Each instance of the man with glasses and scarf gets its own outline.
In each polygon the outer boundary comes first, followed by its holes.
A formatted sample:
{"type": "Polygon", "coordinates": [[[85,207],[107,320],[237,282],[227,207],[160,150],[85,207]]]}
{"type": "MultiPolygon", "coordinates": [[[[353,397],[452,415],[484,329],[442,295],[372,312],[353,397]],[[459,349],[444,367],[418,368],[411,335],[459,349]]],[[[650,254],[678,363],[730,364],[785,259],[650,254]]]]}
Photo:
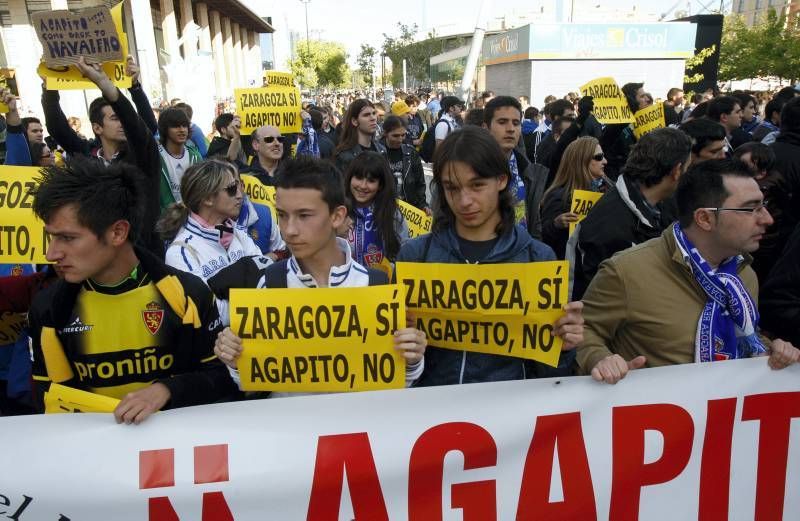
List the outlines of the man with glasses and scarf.
{"type": "Polygon", "coordinates": [[[264,184],[270,186],[275,186],[275,178],[280,167],[280,162],[284,154],[284,143],[285,139],[278,128],[273,126],[264,126],[255,130],[252,134],[252,148],[256,154],[249,169],[241,171],[257,178],[264,184]]]}
{"type": "Polygon", "coordinates": [[[760,335],[757,305],[758,285],[749,254],[757,249],[767,227],[773,222],[757,183],[744,165],[738,161],[722,159],[706,161],[696,165],[680,178],[677,191],[678,221],[665,229],[661,236],[619,253],[603,263],[584,296],[585,338],[576,355],[581,374],[591,374],[594,380],[614,384],[632,369],[698,362],[712,362],[769,355],[768,364],[772,369],[779,369],[800,361],[800,350],[780,339],[770,341],[760,335]]]}

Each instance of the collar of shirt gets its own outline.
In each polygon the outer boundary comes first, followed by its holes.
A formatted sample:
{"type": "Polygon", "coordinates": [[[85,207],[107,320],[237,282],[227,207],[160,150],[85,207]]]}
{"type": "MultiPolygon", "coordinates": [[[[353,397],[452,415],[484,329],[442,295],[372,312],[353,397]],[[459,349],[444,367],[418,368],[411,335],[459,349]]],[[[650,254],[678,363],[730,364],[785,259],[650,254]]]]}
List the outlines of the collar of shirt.
{"type": "MultiPolygon", "coordinates": [[[[329,274],[328,287],[349,286],[349,284],[344,284],[350,274],[354,264],[363,269],[353,261],[350,246],[347,240],[337,237],[336,240],[338,248],[345,254],[345,262],[341,265],[331,266],[329,274]]],[[[315,288],[320,287],[318,283],[311,274],[307,274],[303,273],[299,263],[293,254],[289,261],[289,268],[288,273],[290,276],[288,280],[288,287],[302,287],[315,288]],[[300,284],[292,284],[294,279],[300,284]]]]}

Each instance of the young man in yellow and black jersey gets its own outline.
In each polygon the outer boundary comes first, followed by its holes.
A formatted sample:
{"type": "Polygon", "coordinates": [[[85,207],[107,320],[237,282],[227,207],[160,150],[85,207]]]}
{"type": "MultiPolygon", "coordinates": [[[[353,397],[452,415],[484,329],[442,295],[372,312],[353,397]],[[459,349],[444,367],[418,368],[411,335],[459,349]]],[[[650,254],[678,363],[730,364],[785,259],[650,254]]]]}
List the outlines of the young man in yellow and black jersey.
{"type": "Polygon", "coordinates": [[[33,206],[51,237],[46,256],[54,265],[61,279],[38,294],[31,307],[30,318],[34,360],[33,376],[42,391],[54,382],[122,399],[114,413],[118,422],[139,423],[157,410],[214,402],[236,393],[226,369],[213,354],[213,343],[221,325],[212,294],[202,282],[192,275],[172,269],[150,253],[133,246],[141,231],[145,205],[140,172],[134,167],[121,162],[104,168],[87,161],[74,160],[68,167],[43,169],[33,206]]]}

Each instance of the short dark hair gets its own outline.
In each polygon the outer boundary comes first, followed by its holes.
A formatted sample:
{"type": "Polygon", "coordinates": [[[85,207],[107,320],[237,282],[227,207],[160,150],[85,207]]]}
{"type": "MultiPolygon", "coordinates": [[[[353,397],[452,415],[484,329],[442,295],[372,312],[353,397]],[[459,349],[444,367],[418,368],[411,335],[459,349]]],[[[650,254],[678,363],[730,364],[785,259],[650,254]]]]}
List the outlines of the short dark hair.
{"type": "Polygon", "coordinates": [[[745,154],[750,153],[752,163],[754,164],[759,171],[763,171],[770,172],[774,167],[776,157],[772,147],[762,143],[750,141],[741,145],[733,152],[733,157],[740,159],[745,154]]]}
{"type": "Polygon", "coordinates": [[[407,128],[407,120],[398,116],[392,115],[387,116],[383,123],[383,128],[384,134],[387,134],[398,128],[407,128]]]}
{"type": "Polygon", "coordinates": [[[501,108],[508,107],[513,107],[520,113],[520,119],[522,119],[522,108],[520,103],[516,98],[509,96],[498,96],[493,98],[485,104],[484,108],[483,119],[484,117],[483,123],[488,127],[490,126],[496,111],[501,108]]]}
{"type": "Polygon", "coordinates": [[[324,117],[322,111],[316,108],[308,109],[308,112],[311,118],[312,126],[314,130],[319,131],[322,127],[324,117]]]}
{"type": "Polygon", "coordinates": [[[683,92],[683,89],[675,87],[669,89],[666,96],[668,100],[670,100],[676,95],[681,92],[683,92]]]}
{"type": "Polygon", "coordinates": [[[757,111],[758,104],[754,96],[746,92],[738,91],[731,94],[731,96],[738,100],[741,108],[745,108],[750,102],[752,102],[757,111]]]}
{"type": "Polygon", "coordinates": [[[193,111],[192,107],[188,104],[184,102],[178,102],[173,105],[173,108],[176,108],[184,111],[189,119],[190,120],[192,119],[193,115],[193,111]]]}
{"type": "Polygon", "coordinates": [[[190,127],[190,121],[188,116],[184,110],[174,107],[169,107],[161,112],[158,120],[159,140],[162,146],[166,146],[168,133],[168,129],[184,126],[188,128],[190,127]]]}
{"type": "Polygon", "coordinates": [[[697,154],[711,142],[723,140],[726,138],[726,132],[724,127],[720,123],[707,119],[702,118],[698,119],[694,119],[683,124],[679,128],[691,138],[692,142],[691,152],[697,154]]]}
{"type": "Polygon", "coordinates": [[[639,83],[631,82],[623,85],[621,89],[632,112],[635,112],[639,110],[638,102],[636,99],[636,95],[639,89],[643,87],[644,83],[639,83]]]}
{"type": "Polygon", "coordinates": [[[747,166],[737,159],[713,159],[694,164],[680,179],[676,193],[676,200],[678,208],[678,217],[681,227],[687,229],[694,221],[694,213],[698,208],[719,207],[729,195],[724,186],[723,176],[731,176],[752,178],[747,166]]]}
{"type": "Polygon", "coordinates": [[[21,118],[21,124],[25,133],[27,133],[28,128],[31,123],[36,123],[41,125],[41,121],[36,117],[27,117],[21,118]]]}
{"type": "Polygon", "coordinates": [[[781,132],[800,132],[800,97],[795,97],[787,102],[783,107],[781,111],[781,132]]]}
{"type": "Polygon", "coordinates": [[[321,192],[322,199],[326,202],[331,212],[340,206],[346,206],[344,191],[340,172],[328,161],[315,158],[311,156],[302,155],[286,161],[276,177],[275,182],[276,188],[287,189],[304,188],[317,190],[321,192]]]}
{"type": "Polygon", "coordinates": [[[706,115],[709,119],[716,121],[720,121],[722,114],[726,115],[732,113],[736,105],[742,106],[740,100],[732,96],[721,96],[710,100],[709,99],[706,115]]]}
{"type": "Polygon", "coordinates": [[[774,98],[768,102],[765,107],[764,119],[771,121],[772,116],[776,111],[780,115],[782,109],[786,102],[784,99],[778,98],[774,98]]]}
{"type": "Polygon", "coordinates": [[[74,156],[65,167],[52,166],[41,169],[37,187],[34,192],[33,211],[46,224],[60,208],[75,204],[78,222],[100,238],[112,224],[120,220],[126,220],[130,226],[128,240],[134,244],[139,237],[143,227],[147,181],[139,169],[127,162],[114,162],[108,167],[95,160],[74,156]]]}
{"type": "Polygon", "coordinates": [[[234,119],[234,115],[230,113],[221,113],[214,121],[214,126],[217,131],[221,133],[223,129],[229,126],[234,119]]]}
{"type": "Polygon", "coordinates": [[[529,120],[533,120],[537,118],[539,116],[540,112],[538,108],[533,106],[530,106],[525,110],[524,114],[524,118],[529,120]]]}
{"type": "Polygon", "coordinates": [[[692,139],[685,133],[673,128],[661,128],[644,135],[632,148],[622,171],[625,176],[636,180],[646,187],[654,186],[660,183],[662,179],[670,173],[676,165],[686,163],[690,156],[692,145],[692,139]]]}
{"type": "Polygon", "coordinates": [[[495,96],[495,95],[494,91],[488,90],[481,93],[480,98],[486,100],[484,99],[490,98],[495,96]]]}
{"type": "Polygon", "coordinates": [[[406,104],[410,106],[413,105],[419,105],[420,103],[420,98],[413,94],[409,94],[405,99],[406,104]]]}
{"type": "Polygon", "coordinates": [[[773,99],[781,99],[786,102],[798,96],[798,91],[794,87],[788,86],[781,89],[774,95],[773,99]]]}
{"type": "Polygon", "coordinates": [[[703,118],[706,116],[708,108],[708,101],[702,101],[695,106],[695,108],[691,111],[690,116],[693,119],[698,119],[703,118]]]}
{"type": "Polygon", "coordinates": [[[560,99],[555,101],[550,104],[551,115],[555,118],[564,115],[564,111],[569,110],[574,111],[574,105],[569,100],[560,99]]]}
{"type": "Polygon", "coordinates": [[[466,114],[464,118],[464,125],[471,125],[481,127],[484,121],[484,108],[471,108],[466,114]]]}
{"type": "Polygon", "coordinates": [[[515,216],[514,207],[516,187],[512,187],[511,174],[508,162],[495,138],[484,128],[472,126],[465,126],[459,130],[451,133],[440,144],[434,153],[433,164],[433,186],[436,197],[433,206],[434,215],[433,226],[434,230],[443,230],[455,225],[455,217],[446,200],[442,179],[448,166],[456,162],[466,163],[478,176],[484,178],[497,178],[505,174],[509,182],[499,194],[499,210],[502,217],[497,229],[498,236],[506,233],[515,226],[515,216]]]}

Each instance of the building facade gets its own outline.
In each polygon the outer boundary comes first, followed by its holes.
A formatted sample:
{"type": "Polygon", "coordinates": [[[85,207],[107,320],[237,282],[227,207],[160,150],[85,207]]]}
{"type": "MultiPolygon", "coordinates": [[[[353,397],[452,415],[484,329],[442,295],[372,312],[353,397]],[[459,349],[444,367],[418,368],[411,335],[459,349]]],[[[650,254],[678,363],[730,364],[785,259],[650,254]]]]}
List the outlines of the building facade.
{"type": "MultiPolygon", "coordinates": [[[[262,62],[260,33],[273,33],[273,27],[237,0],[126,0],[124,4],[124,25],[128,40],[130,53],[136,58],[141,70],[141,83],[153,103],[179,98],[190,103],[195,110],[195,120],[205,129],[213,117],[214,101],[231,98],[234,88],[261,85],[262,62]]],[[[113,7],[118,0],[0,0],[0,66],[15,68],[22,101],[27,112],[40,113],[38,102],[41,82],[36,72],[42,50],[30,21],[31,14],[40,11],[63,9],[75,10],[101,5],[113,7]]],[[[62,104],[66,114],[84,116],[86,107],[98,92],[63,91],[62,104]]]]}
{"type": "Polygon", "coordinates": [[[731,12],[742,16],[747,24],[751,26],[763,18],[767,14],[770,9],[774,9],[778,15],[783,14],[789,19],[795,18],[800,12],[800,0],[733,0],[731,7],[731,12]]]}

